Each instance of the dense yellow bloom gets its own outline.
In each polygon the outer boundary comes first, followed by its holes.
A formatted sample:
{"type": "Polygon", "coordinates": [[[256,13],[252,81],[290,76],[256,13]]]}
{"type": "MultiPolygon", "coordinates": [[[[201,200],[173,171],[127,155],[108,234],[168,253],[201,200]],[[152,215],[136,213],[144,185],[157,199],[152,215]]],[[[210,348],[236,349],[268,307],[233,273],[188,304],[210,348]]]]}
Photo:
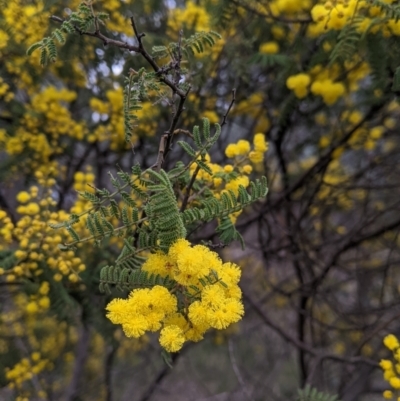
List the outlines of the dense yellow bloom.
{"type": "Polygon", "coordinates": [[[262,54],[275,54],[279,52],[279,45],[277,42],[273,41],[269,42],[266,42],[261,44],[259,48],[259,52],[262,54]]]}
{"type": "Polygon", "coordinates": [[[141,336],[147,331],[158,331],[161,327],[161,323],[167,315],[175,312],[177,307],[177,300],[175,296],[171,295],[165,287],[155,286],[151,289],[137,289],[132,291],[127,300],[119,299],[114,299],[107,305],[106,310],[108,311],[107,316],[114,324],[121,324],[124,331],[127,336],[137,338],[141,336]]]}
{"type": "Polygon", "coordinates": [[[114,299],[106,307],[108,318],[115,324],[121,324],[124,332],[128,337],[140,337],[148,331],[157,331],[164,327],[160,333],[160,343],[167,351],[174,352],[179,350],[185,341],[198,341],[202,339],[205,332],[212,327],[219,329],[225,328],[241,319],[244,312],[243,305],[241,301],[241,292],[237,285],[240,278],[240,269],[233,263],[223,263],[217,254],[206,247],[202,245],[191,246],[190,242],[181,238],[170,247],[168,254],[159,252],[151,255],[143,265],[142,269],[153,274],[168,275],[182,287],[181,295],[187,304],[187,309],[178,311],[177,297],[171,294],[167,288],[157,285],[149,289],[136,289],[131,292],[128,299],[114,299]],[[205,277],[213,278],[208,284],[205,277]],[[192,294],[190,298],[186,298],[188,294],[192,294]]]}
{"type": "Polygon", "coordinates": [[[380,365],[383,370],[389,370],[393,369],[393,365],[391,361],[389,360],[384,360],[384,359],[380,361],[380,365]]]}
{"type": "Polygon", "coordinates": [[[324,21],[327,17],[329,13],[329,11],[324,5],[320,4],[316,4],[312,9],[311,11],[311,15],[313,19],[314,22],[319,22],[324,21]]]}
{"type": "Polygon", "coordinates": [[[24,214],[25,213],[29,215],[35,215],[39,213],[40,209],[39,205],[38,204],[34,202],[29,202],[31,203],[27,204],[24,210],[24,214]]]}
{"type": "Polygon", "coordinates": [[[243,186],[245,189],[249,184],[249,178],[246,176],[241,176],[239,177],[234,179],[227,183],[225,187],[227,191],[228,190],[229,190],[233,191],[235,195],[238,195],[239,191],[239,186],[243,186]]]}
{"type": "Polygon", "coordinates": [[[161,330],[159,339],[161,346],[169,352],[175,352],[179,351],[182,347],[184,342],[185,342],[185,338],[183,332],[181,328],[175,325],[171,325],[166,327],[161,330]]]}
{"type": "Polygon", "coordinates": [[[253,140],[254,146],[254,148],[256,152],[260,152],[264,153],[265,152],[268,150],[268,144],[265,139],[265,135],[261,133],[256,133],[253,140]]]}
{"type": "Polygon", "coordinates": [[[229,158],[233,158],[238,155],[239,155],[239,150],[237,145],[235,144],[230,144],[226,147],[225,151],[225,155],[229,158]]]}
{"type": "Polygon", "coordinates": [[[171,269],[172,265],[168,256],[161,252],[157,252],[157,253],[150,255],[142,267],[142,270],[151,273],[158,274],[163,277],[167,276],[167,275],[171,274],[171,269]]]}
{"type": "Polygon", "coordinates": [[[249,141],[245,140],[239,140],[236,145],[238,155],[245,155],[249,153],[250,149],[250,145],[249,141]]]}
{"type": "Polygon", "coordinates": [[[335,103],[340,97],[344,95],[345,91],[345,88],[343,84],[338,82],[336,83],[329,79],[319,81],[315,81],[311,86],[311,92],[316,95],[321,95],[324,101],[327,105],[331,105],[335,103]]]}
{"type": "Polygon", "coordinates": [[[396,377],[393,377],[389,379],[389,383],[393,388],[397,390],[398,389],[400,389],[400,378],[396,377]]]}
{"type": "Polygon", "coordinates": [[[186,252],[190,249],[190,242],[183,238],[182,238],[180,239],[179,239],[171,246],[169,250],[168,255],[175,264],[178,258],[178,257],[181,253],[186,252]]]}
{"type": "Polygon", "coordinates": [[[224,294],[224,292],[221,286],[213,285],[209,285],[204,288],[201,295],[202,299],[202,303],[207,307],[217,307],[222,304],[223,304],[226,298],[224,294]]]}
{"type": "Polygon", "coordinates": [[[399,349],[399,343],[397,337],[392,334],[390,334],[386,336],[383,341],[385,346],[390,350],[392,351],[397,349],[398,347],[399,349]]]}
{"type": "Polygon", "coordinates": [[[262,162],[264,160],[264,156],[263,153],[254,151],[253,151],[249,153],[249,158],[251,161],[252,162],[256,164],[262,162]]]}
{"type": "MultiPolygon", "coordinates": [[[[208,325],[207,320],[207,313],[208,309],[204,302],[196,301],[189,306],[189,315],[190,321],[199,326],[200,325],[208,325]]],[[[202,296],[204,296],[204,292],[203,290],[202,296]]]]}
{"type": "Polygon", "coordinates": [[[203,277],[209,274],[210,270],[209,264],[205,263],[205,259],[209,251],[204,250],[205,247],[195,246],[189,250],[179,255],[178,255],[176,268],[174,270],[173,278],[179,283],[186,286],[189,285],[193,285],[197,283],[198,279],[203,277]]]}
{"type": "Polygon", "coordinates": [[[393,392],[389,390],[387,390],[383,392],[383,397],[386,399],[392,399],[393,397],[393,392]]]}
{"type": "Polygon", "coordinates": [[[24,203],[28,202],[31,198],[30,194],[28,192],[24,191],[23,191],[19,193],[16,198],[20,203],[24,203]]]}
{"type": "Polygon", "coordinates": [[[294,75],[289,77],[286,82],[286,86],[290,89],[294,91],[296,97],[301,99],[307,96],[308,92],[308,86],[310,85],[311,79],[309,75],[304,73],[300,73],[296,75],[294,75]]]}
{"type": "Polygon", "coordinates": [[[242,167],[242,171],[247,174],[251,174],[251,173],[253,169],[251,165],[246,165],[242,167]]]}
{"type": "Polygon", "coordinates": [[[193,1],[188,1],[185,8],[175,8],[170,10],[170,15],[168,19],[168,27],[175,32],[177,32],[184,27],[188,29],[193,29],[197,31],[210,31],[210,18],[204,7],[199,6],[193,1]]]}
{"type": "Polygon", "coordinates": [[[217,308],[213,308],[208,311],[207,316],[207,320],[211,327],[218,329],[223,329],[227,328],[230,324],[238,322],[242,317],[244,313],[244,309],[242,303],[236,299],[230,298],[225,301],[224,304],[217,308]]]}

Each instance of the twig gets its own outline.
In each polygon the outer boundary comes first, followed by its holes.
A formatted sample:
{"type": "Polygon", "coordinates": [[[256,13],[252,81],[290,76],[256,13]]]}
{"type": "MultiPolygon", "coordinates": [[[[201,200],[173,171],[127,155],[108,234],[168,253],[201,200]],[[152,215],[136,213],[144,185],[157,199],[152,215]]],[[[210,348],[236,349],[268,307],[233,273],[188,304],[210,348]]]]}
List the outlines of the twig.
{"type": "Polygon", "coordinates": [[[180,210],[181,214],[186,209],[188,201],[190,194],[191,189],[194,183],[198,173],[200,170],[201,169],[199,165],[197,165],[195,170],[193,174],[189,183],[186,188],[186,194],[181,206],[180,210]]]}
{"type": "Polygon", "coordinates": [[[227,122],[227,117],[236,99],[236,88],[232,89],[232,98],[228,108],[224,116],[223,117],[221,124],[221,129],[227,122]]]}
{"type": "Polygon", "coordinates": [[[233,343],[231,338],[229,338],[228,343],[229,357],[231,362],[232,368],[239,383],[243,391],[246,395],[248,400],[253,400],[251,393],[247,387],[241,374],[239,367],[238,367],[234,353],[233,347],[233,343]]]}
{"type": "MultiPolygon", "coordinates": [[[[75,30],[81,35],[84,35],[98,38],[98,39],[102,40],[105,45],[112,45],[117,47],[120,48],[135,52],[140,52],[138,47],[136,46],[130,45],[127,43],[112,39],[104,35],[99,31],[91,32],[83,31],[78,27],[75,25],[73,25],[75,30]]],[[[53,15],[49,17],[49,18],[54,21],[61,23],[65,22],[63,21],[65,20],[61,18],[53,15]]]]}
{"type": "Polygon", "coordinates": [[[176,128],[179,119],[184,109],[184,104],[191,88],[190,85],[186,92],[182,95],[178,94],[180,98],[179,104],[177,109],[173,116],[173,119],[169,128],[165,133],[167,135],[167,139],[165,144],[164,155],[164,160],[171,149],[174,132],[176,128]]]}
{"type": "Polygon", "coordinates": [[[363,363],[375,367],[379,367],[378,362],[368,358],[360,356],[346,357],[340,356],[332,353],[322,352],[319,351],[312,346],[305,343],[296,338],[289,334],[270,319],[266,313],[264,313],[263,309],[259,303],[251,298],[247,293],[243,292],[244,298],[249,302],[251,306],[266,325],[275,331],[284,339],[296,347],[301,349],[314,357],[322,359],[330,359],[338,361],[347,364],[352,364],[363,363]]]}

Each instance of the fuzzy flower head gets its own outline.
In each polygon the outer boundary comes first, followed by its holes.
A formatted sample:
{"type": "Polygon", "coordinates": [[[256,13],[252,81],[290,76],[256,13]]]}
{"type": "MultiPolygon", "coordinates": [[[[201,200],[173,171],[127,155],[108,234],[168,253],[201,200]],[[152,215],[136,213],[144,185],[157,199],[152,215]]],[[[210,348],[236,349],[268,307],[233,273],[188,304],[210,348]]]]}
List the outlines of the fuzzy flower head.
{"type": "Polygon", "coordinates": [[[306,97],[308,93],[308,86],[310,85],[311,79],[309,75],[304,73],[299,73],[299,74],[291,76],[287,79],[286,84],[287,88],[293,90],[297,98],[301,99],[306,97]]]}
{"type": "Polygon", "coordinates": [[[208,256],[204,249],[198,247],[188,249],[184,252],[179,255],[177,259],[177,267],[174,272],[173,277],[179,284],[186,286],[196,284],[199,278],[206,276],[210,273],[210,268],[208,264],[204,263],[204,259],[208,256]]]}
{"type": "Polygon", "coordinates": [[[384,339],[383,342],[386,347],[387,348],[392,351],[393,351],[399,348],[399,342],[397,338],[397,337],[392,334],[388,334],[384,339]]]}
{"type": "Polygon", "coordinates": [[[343,83],[338,82],[334,82],[330,79],[324,79],[326,80],[316,81],[311,85],[311,91],[314,95],[318,95],[322,96],[323,100],[326,105],[332,105],[337,102],[339,98],[345,94],[345,87],[343,83]]]}
{"type": "Polygon", "coordinates": [[[152,289],[136,289],[131,292],[128,299],[114,299],[107,305],[106,310],[108,311],[107,316],[113,324],[121,324],[125,334],[129,337],[139,337],[147,331],[156,331],[160,329],[162,323],[166,316],[176,312],[177,308],[177,300],[175,296],[169,293],[168,289],[164,287],[155,285],[152,289]]]}
{"type": "Polygon", "coordinates": [[[159,341],[162,347],[169,352],[175,352],[179,351],[182,347],[185,341],[185,337],[183,332],[181,328],[175,325],[167,326],[161,330],[160,335],[159,341]]]}

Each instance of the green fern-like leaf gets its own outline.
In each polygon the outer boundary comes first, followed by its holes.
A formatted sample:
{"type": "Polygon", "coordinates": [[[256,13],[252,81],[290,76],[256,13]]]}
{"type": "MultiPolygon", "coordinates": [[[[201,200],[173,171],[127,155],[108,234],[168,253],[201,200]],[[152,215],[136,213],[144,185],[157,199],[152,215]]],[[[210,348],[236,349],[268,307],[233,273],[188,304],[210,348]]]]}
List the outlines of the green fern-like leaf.
{"type": "Polygon", "coordinates": [[[188,155],[194,158],[196,157],[196,153],[195,151],[187,142],[183,141],[178,141],[177,144],[183,148],[188,155]]]}
{"type": "Polygon", "coordinates": [[[152,170],[147,170],[154,184],[149,186],[149,189],[155,193],[150,198],[146,211],[150,220],[150,222],[156,229],[160,243],[160,249],[166,252],[172,244],[174,242],[178,239],[186,237],[186,230],[183,224],[182,218],[180,214],[174,192],[169,178],[166,172],[162,170],[158,173],[152,170]]]}
{"type": "Polygon", "coordinates": [[[48,51],[46,47],[44,46],[41,47],[40,60],[40,65],[45,66],[47,64],[48,56],[48,51]]]}
{"type": "Polygon", "coordinates": [[[386,17],[390,19],[395,19],[397,23],[400,18],[400,5],[396,4],[391,4],[383,2],[385,1],[379,0],[368,0],[369,5],[372,7],[377,7],[386,14],[386,17]]]}
{"type": "Polygon", "coordinates": [[[171,290],[176,285],[175,281],[168,277],[164,277],[150,273],[137,269],[124,268],[119,266],[104,266],[100,272],[100,284],[99,288],[101,292],[105,292],[107,286],[114,285],[120,288],[132,289],[135,288],[150,288],[156,285],[162,285],[171,290]]]}
{"type": "Polygon", "coordinates": [[[337,395],[330,395],[326,393],[322,392],[320,392],[315,388],[314,388],[309,385],[307,385],[304,389],[298,390],[298,396],[297,401],[340,401],[337,395]]]}
{"type": "Polygon", "coordinates": [[[361,34],[358,28],[359,28],[360,23],[364,21],[364,17],[354,17],[352,21],[341,30],[338,36],[337,43],[333,49],[330,56],[330,63],[332,64],[337,61],[345,61],[351,58],[357,50],[357,46],[361,38],[361,34]]]}
{"type": "Polygon", "coordinates": [[[60,44],[64,44],[65,42],[65,37],[61,30],[60,29],[56,29],[52,34],[52,36],[54,36],[60,44]]]}
{"type": "Polygon", "coordinates": [[[229,217],[224,217],[226,218],[221,219],[220,223],[217,228],[216,232],[223,243],[227,245],[234,241],[239,241],[241,244],[243,250],[244,247],[244,241],[240,233],[236,230],[235,226],[232,222],[229,217]]]}
{"type": "Polygon", "coordinates": [[[43,45],[42,41],[38,42],[33,44],[27,49],[26,54],[29,56],[37,49],[41,48],[43,45]]]}
{"type": "Polygon", "coordinates": [[[100,203],[101,201],[102,200],[95,195],[94,194],[87,191],[81,191],[83,192],[78,191],[78,194],[84,199],[89,201],[94,205],[96,205],[100,203]]]}

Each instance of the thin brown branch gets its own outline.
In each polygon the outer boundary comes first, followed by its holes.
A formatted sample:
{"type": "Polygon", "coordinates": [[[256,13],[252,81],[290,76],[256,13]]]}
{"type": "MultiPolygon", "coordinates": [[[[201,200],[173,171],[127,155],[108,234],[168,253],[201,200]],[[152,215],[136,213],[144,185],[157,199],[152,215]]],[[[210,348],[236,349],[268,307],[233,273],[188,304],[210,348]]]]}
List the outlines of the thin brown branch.
{"type": "Polygon", "coordinates": [[[191,178],[191,179],[186,188],[186,192],[185,197],[182,203],[180,210],[181,214],[186,209],[190,195],[190,193],[192,186],[193,186],[198,173],[200,171],[200,167],[201,166],[197,165],[195,170],[191,178]]]}
{"type": "Polygon", "coordinates": [[[226,112],[223,117],[221,124],[221,129],[227,122],[227,117],[231,110],[235,101],[236,101],[236,88],[234,88],[231,93],[232,95],[231,101],[226,112]]]}

